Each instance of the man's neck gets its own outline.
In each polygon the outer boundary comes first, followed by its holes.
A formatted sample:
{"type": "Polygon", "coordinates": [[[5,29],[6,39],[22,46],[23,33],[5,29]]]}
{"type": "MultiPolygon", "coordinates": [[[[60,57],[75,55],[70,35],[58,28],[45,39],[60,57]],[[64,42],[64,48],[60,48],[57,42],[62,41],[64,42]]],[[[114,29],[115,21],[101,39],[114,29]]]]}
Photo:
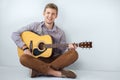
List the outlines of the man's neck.
{"type": "Polygon", "coordinates": [[[45,25],[48,29],[52,29],[54,24],[55,23],[48,24],[50,23],[45,23],[45,25]]]}

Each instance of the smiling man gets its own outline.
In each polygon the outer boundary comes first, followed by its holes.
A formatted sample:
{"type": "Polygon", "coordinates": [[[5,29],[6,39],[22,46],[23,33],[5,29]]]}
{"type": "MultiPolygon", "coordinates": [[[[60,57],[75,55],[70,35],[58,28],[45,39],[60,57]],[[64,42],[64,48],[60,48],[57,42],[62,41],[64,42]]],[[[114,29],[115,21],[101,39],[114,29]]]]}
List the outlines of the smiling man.
{"type": "MultiPolygon", "coordinates": [[[[69,70],[64,70],[64,68],[70,65],[75,62],[78,58],[78,54],[76,50],[75,51],[76,47],[75,45],[71,43],[66,46],[59,46],[55,48],[52,48],[52,55],[48,57],[41,56],[37,58],[35,58],[31,51],[30,46],[27,45],[27,43],[25,43],[21,37],[22,33],[26,31],[30,31],[34,33],[38,33],[36,35],[42,36],[45,35],[50,35],[52,38],[52,43],[55,44],[66,44],[66,40],[64,31],[59,28],[54,22],[57,17],[58,13],[58,8],[54,3],[50,3],[46,5],[43,13],[44,19],[44,21],[40,22],[35,22],[23,27],[19,30],[15,32],[12,33],[12,38],[15,43],[23,52],[23,53],[20,57],[20,63],[26,67],[30,68],[32,70],[31,77],[36,77],[44,75],[45,76],[50,76],[66,78],[76,78],[76,74],[73,72],[69,70]]],[[[42,51],[40,49],[38,45],[38,52],[42,51]]],[[[34,45],[35,42],[31,43],[34,45]]],[[[44,49],[47,50],[49,49],[44,49]]],[[[36,52],[35,50],[34,52],[36,52]]],[[[45,52],[44,50],[43,52],[45,52]]]]}

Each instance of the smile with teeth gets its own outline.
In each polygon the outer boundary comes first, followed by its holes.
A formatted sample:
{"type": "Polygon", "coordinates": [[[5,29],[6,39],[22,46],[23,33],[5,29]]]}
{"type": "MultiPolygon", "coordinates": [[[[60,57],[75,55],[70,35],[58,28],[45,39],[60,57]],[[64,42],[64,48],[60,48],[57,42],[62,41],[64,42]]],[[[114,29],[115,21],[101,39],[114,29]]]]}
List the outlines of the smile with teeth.
{"type": "Polygon", "coordinates": [[[51,21],[53,19],[47,19],[51,21]]]}

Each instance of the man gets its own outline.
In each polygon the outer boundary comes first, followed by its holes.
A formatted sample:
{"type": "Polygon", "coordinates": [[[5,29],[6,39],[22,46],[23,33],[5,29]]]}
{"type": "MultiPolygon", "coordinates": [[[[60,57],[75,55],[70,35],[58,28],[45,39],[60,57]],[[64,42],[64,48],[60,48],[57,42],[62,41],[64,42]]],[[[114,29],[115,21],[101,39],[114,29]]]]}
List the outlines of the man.
{"type": "Polygon", "coordinates": [[[22,41],[21,37],[21,33],[23,33],[25,31],[31,31],[38,34],[39,35],[46,35],[46,34],[51,36],[53,40],[53,44],[64,44],[66,43],[65,34],[60,28],[58,28],[54,22],[57,17],[58,13],[58,8],[54,3],[50,3],[46,5],[43,13],[44,19],[44,21],[40,22],[35,22],[31,24],[26,26],[15,32],[13,32],[12,37],[13,41],[15,42],[17,46],[23,50],[24,54],[23,53],[21,57],[20,55],[20,60],[21,64],[31,69],[32,71],[31,77],[36,77],[41,75],[48,76],[62,77],[71,78],[76,78],[76,74],[73,72],[68,70],[64,70],[63,68],[68,66],[73,63],[78,59],[78,55],[75,49],[76,49],[76,45],[72,44],[73,43],[69,44],[68,43],[68,47],[60,47],[53,49],[52,55],[48,58],[41,57],[37,58],[34,58],[32,53],[31,53],[29,48],[28,47],[25,42],[22,41]],[[68,48],[68,51],[65,50],[68,48]]]}

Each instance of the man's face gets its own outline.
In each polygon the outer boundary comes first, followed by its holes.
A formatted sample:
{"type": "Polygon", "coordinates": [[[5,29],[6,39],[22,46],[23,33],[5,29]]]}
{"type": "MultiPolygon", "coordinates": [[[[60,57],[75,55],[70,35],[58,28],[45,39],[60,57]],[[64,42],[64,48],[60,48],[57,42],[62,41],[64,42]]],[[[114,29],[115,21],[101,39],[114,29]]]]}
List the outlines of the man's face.
{"type": "Polygon", "coordinates": [[[44,16],[45,22],[48,24],[52,24],[57,17],[57,11],[54,9],[50,8],[46,8],[46,9],[43,14],[44,16]]]}

